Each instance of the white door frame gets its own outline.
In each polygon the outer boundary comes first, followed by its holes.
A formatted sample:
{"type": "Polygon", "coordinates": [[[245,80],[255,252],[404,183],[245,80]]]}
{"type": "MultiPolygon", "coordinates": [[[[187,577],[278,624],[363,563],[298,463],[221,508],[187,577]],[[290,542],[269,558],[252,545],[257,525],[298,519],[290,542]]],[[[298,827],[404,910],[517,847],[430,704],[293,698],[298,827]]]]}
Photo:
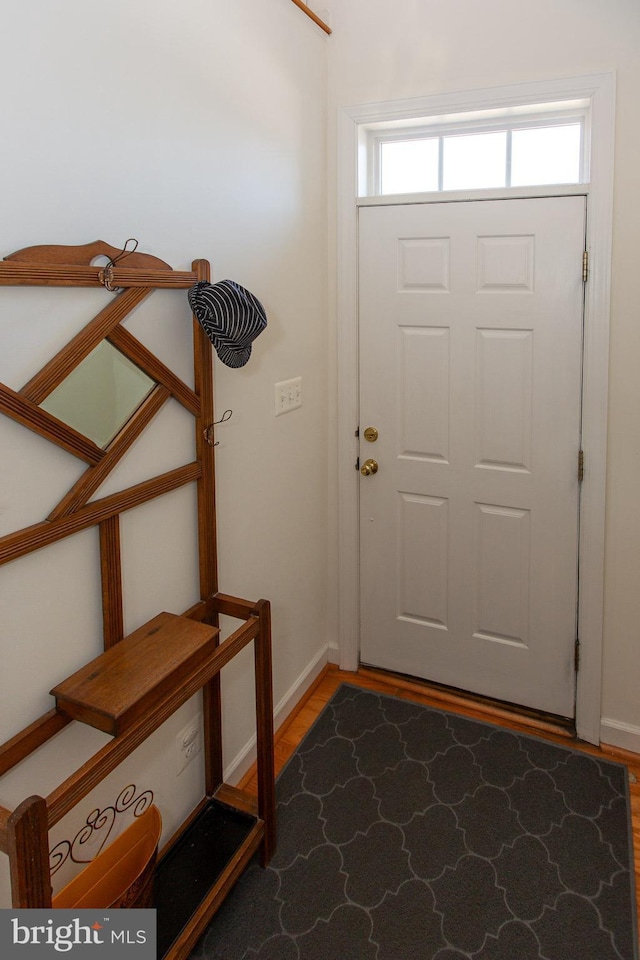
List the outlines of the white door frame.
{"type": "Polygon", "coordinates": [[[587,240],[590,262],[589,279],[585,288],[585,335],[583,365],[583,442],[585,469],[581,495],[579,631],[582,646],[576,696],[576,726],[578,737],[593,743],[600,742],[604,589],[604,550],[610,292],[613,197],[613,163],[615,100],[615,76],[610,73],[594,75],[357,106],[342,109],[338,116],[337,227],[337,340],[338,394],[339,636],[340,668],[357,670],[359,653],[359,475],[354,468],[359,446],[355,435],[358,419],[357,209],[361,204],[498,197],[534,196],[576,193],[588,195],[587,240]],[[589,183],[575,188],[489,191],[404,197],[358,198],[358,159],[360,126],[374,122],[557,100],[590,99],[591,154],[589,183]]]}

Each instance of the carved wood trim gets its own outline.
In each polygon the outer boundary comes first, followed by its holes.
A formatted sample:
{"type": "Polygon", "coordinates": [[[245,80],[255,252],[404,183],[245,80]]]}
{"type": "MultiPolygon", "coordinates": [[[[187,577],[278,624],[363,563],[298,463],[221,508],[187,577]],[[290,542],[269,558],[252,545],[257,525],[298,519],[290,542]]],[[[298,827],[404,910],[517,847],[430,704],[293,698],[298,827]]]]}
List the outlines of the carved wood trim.
{"type": "Polygon", "coordinates": [[[120,515],[115,515],[105,520],[99,525],[100,535],[100,554],[103,618],[103,644],[105,650],[115,645],[124,637],[124,627],[121,556],[120,545],[120,515]]]}
{"type": "Polygon", "coordinates": [[[52,522],[44,521],[0,538],[0,565],[11,561],[97,524],[110,517],[135,507],[163,494],[199,479],[201,472],[200,463],[193,462],[86,505],[72,515],[52,522]]]}
{"type": "MultiPolygon", "coordinates": [[[[131,268],[115,266],[112,272],[112,286],[122,288],[133,288],[147,285],[158,289],[188,289],[197,279],[193,272],[172,270],[170,274],[158,270],[135,270],[131,268]]],[[[104,282],[98,275],[99,282],[104,282]]]]}
{"type": "Polygon", "coordinates": [[[88,244],[76,246],[66,245],[45,245],[26,247],[7,256],[0,264],[0,285],[61,286],[107,286],[111,289],[147,286],[158,288],[187,288],[195,282],[195,275],[187,271],[175,271],[162,260],[151,255],[116,248],[102,241],[95,241],[88,244]],[[107,267],[90,264],[98,257],[108,257],[110,262],[107,267]]]}
{"type": "Polygon", "coordinates": [[[106,338],[109,342],[123,353],[153,379],[157,382],[163,384],[171,393],[173,397],[195,416],[200,414],[200,402],[195,392],[192,390],[124,327],[118,326],[111,331],[106,338]]]}
{"type": "Polygon", "coordinates": [[[217,613],[240,619],[246,619],[255,612],[255,604],[249,601],[222,593],[218,593],[211,597],[211,601],[217,613]]]}
{"type": "MultiPolygon", "coordinates": [[[[193,322],[194,350],[194,376],[195,390],[200,400],[202,414],[196,418],[196,448],[198,461],[202,464],[202,476],[198,484],[198,510],[200,565],[200,595],[203,600],[218,591],[218,577],[216,547],[215,475],[215,447],[205,442],[204,435],[205,430],[210,424],[204,420],[210,418],[212,423],[215,419],[214,407],[213,364],[211,345],[201,325],[194,317],[193,322]]],[[[209,280],[209,265],[207,261],[197,260],[192,265],[198,276],[198,280],[209,280]]]]}
{"type": "MultiPolygon", "coordinates": [[[[202,466],[203,473],[197,487],[198,507],[198,539],[199,551],[200,595],[203,600],[215,594],[218,588],[217,552],[216,548],[215,463],[215,447],[205,442],[205,431],[210,425],[206,419],[215,420],[214,406],[213,361],[210,344],[200,324],[194,316],[193,321],[194,355],[194,380],[196,393],[200,399],[202,415],[196,417],[195,434],[197,457],[202,466]]],[[[202,696],[205,766],[205,791],[211,796],[223,781],[221,678],[217,673],[203,688],[202,696]]],[[[200,280],[208,281],[211,277],[208,261],[198,260],[191,263],[200,280]]],[[[220,625],[217,611],[208,621],[216,626],[220,625]]]]}
{"type": "MultiPolygon", "coordinates": [[[[5,260],[15,262],[37,263],[49,267],[53,264],[74,265],[90,265],[93,260],[100,256],[105,256],[112,259],[123,256],[123,250],[112,246],[101,240],[97,240],[83,245],[38,245],[22,248],[7,256],[5,260]]],[[[149,267],[171,271],[171,266],[159,258],[135,250],[125,254],[130,265],[142,269],[149,267]]]]}
{"type": "MultiPolygon", "coordinates": [[[[96,267],[65,265],[53,267],[45,277],[41,266],[37,264],[6,261],[0,261],[0,285],[21,286],[101,287],[105,285],[105,269],[96,267]]],[[[197,279],[193,273],[186,271],[177,271],[147,270],[143,271],[114,267],[110,275],[112,286],[118,288],[149,286],[158,289],[188,289],[197,279]]]]}
{"type": "Polygon", "coordinates": [[[70,718],[52,709],[0,746],[0,776],[2,776],[37,748],[41,746],[62,729],[70,722],[70,718]]]}
{"type": "Polygon", "coordinates": [[[266,867],[275,851],[276,845],[276,811],[274,749],[271,637],[271,612],[270,603],[265,600],[259,600],[256,605],[255,612],[259,619],[259,634],[254,645],[257,747],[258,810],[260,818],[265,822],[265,833],[260,855],[262,867],[266,867]]]}
{"type": "Polygon", "coordinates": [[[134,308],[153,291],[149,288],[143,288],[128,291],[116,297],[101,311],[21,389],[20,394],[36,404],[41,403],[71,372],[134,308]]]}
{"type": "Polygon", "coordinates": [[[104,457],[104,452],[93,442],[7,386],[0,383],[0,411],[12,419],[82,460],[92,465],[96,464],[104,457]]]}

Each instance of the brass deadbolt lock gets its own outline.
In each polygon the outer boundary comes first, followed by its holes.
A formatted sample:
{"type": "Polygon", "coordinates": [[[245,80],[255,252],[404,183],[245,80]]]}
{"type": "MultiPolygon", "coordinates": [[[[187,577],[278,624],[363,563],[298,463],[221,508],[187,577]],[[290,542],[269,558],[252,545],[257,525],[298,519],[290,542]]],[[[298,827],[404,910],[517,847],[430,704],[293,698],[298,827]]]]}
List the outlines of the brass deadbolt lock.
{"type": "Polygon", "coordinates": [[[376,460],[369,458],[364,463],[361,468],[361,472],[363,476],[369,476],[377,473],[378,469],[378,464],[376,460]]]}
{"type": "Polygon", "coordinates": [[[369,442],[374,442],[378,439],[379,433],[378,435],[378,430],[374,427],[367,427],[364,432],[364,438],[369,442]]]}

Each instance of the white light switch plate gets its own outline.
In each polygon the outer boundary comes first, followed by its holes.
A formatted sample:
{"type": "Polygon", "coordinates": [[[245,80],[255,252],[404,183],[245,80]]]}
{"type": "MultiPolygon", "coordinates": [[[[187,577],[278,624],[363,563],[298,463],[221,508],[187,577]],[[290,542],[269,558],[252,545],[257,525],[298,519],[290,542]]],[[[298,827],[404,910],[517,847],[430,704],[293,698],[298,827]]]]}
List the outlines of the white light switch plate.
{"type": "Polygon", "coordinates": [[[275,416],[278,416],[298,408],[302,406],[303,401],[302,388],[302,377],[298,377],[279,382],[275,384],[275,416]]]}

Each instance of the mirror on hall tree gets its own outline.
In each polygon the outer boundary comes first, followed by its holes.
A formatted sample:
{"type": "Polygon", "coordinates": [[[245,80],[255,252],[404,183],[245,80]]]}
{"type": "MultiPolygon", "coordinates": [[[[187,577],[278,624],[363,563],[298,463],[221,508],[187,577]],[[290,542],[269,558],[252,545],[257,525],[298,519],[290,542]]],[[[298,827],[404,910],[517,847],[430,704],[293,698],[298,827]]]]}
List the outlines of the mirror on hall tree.
{"type": "Polygon", "coordinates": [[[155,382],[129,359],[107,341],[102,341],[85,358],[40,404],[43,409],[79,432],[102,448],[106,447],[120,431],[155,386],[155,382]]]}

